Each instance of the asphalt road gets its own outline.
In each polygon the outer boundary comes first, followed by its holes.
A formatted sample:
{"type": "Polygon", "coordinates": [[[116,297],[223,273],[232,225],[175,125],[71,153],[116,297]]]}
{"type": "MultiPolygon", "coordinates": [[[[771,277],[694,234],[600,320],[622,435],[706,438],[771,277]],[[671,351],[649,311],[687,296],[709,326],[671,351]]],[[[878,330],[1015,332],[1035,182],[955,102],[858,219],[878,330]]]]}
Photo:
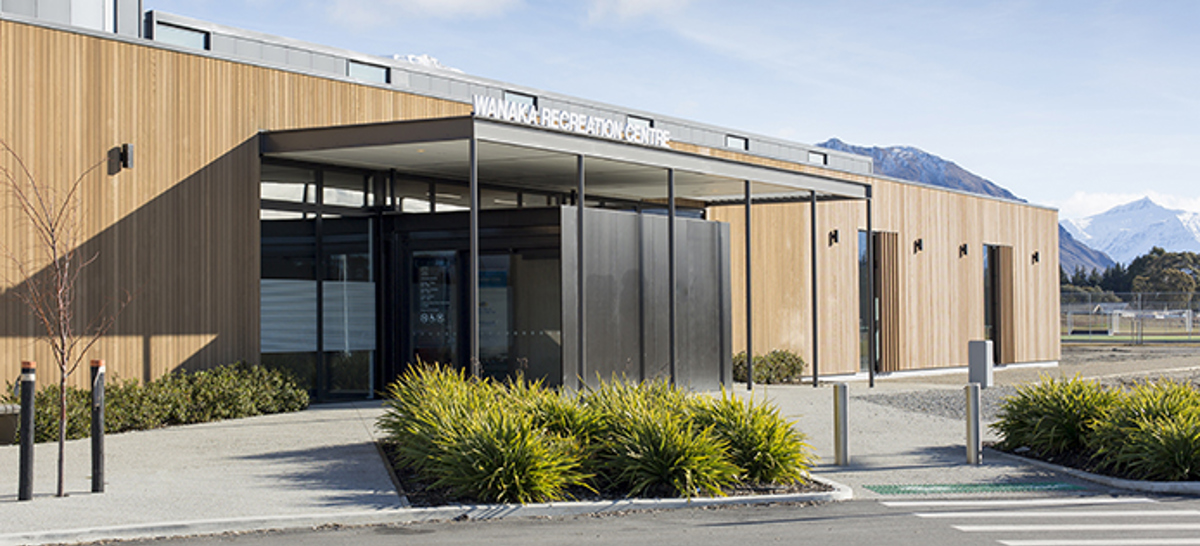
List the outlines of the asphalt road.
{"type": "Polygon", "coordinates": [[[1040,546],[1118,546],[1128,544],[1200,544],[1200,499],[1102,495],[1082,497],[997,498],[924,500],[905,499],[865,500],[810,506],[787,505],[647,512],[591,517],[450,522],[250,534],[160,541],[172,545],[303,546],[321,544],[352,544],[366,546],[480,544],[534,546],[543,545],[642,544],[687,546],[784,543],[791,544],[964,546],[971,545],[1040,546]]]}

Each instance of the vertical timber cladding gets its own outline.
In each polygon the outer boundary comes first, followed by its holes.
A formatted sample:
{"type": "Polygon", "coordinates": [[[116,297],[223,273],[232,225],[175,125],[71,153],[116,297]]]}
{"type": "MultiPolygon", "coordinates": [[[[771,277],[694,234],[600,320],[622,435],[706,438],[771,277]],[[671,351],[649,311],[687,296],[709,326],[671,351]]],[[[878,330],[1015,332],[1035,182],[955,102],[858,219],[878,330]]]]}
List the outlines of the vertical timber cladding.
{"type": "MultiPolygon", "coordinates": [[[[259,339],[258,131],[339,124],[467,115],[471,105],[415,96],[393,90],[326,79],[7,21],[0,21],[0,72],[6,81],[0,88],[0,137],[19,153],[39,179],[62,187],[123,142],[135,145],[134,168],[111,177],[102,172],[90,175],[83,185],[81,255],[96,258],[80,284],[80,316],[89,318],[130,291],[134,297],[109,334],[86,358],[104,358],[116,379],[149,379],[181,367],[197,368],[257,358],[259,339]]],[[[0,375],[14,377],[20,360],[52,361],[43,343],[34,340],[35,325],[21,304],[9,296],[0,319],[0,375]]],[[[0,241],[20,254],[33,256],[32,231],[12,228],[0,236],[0,241]]],[[[0,198],[4,225],[22,225],[7,193],[0,198]]],[[[9,263],[3,264],[7,278],[19,278],[9,263]]],[[[85,373],[73,377],[79,387],[87,381],[85,373]]]]}
{"type": "MultiPolygon", "coordinates": [[[[1007,350],[1011,362],[1053,361],[1059,358],[1057,279],[1058,259],[1057,214],[1054,210],[889,180],[873,179],[873,221],[879,243],[876,256],[881,268],[880,364],[882,372],[966,365],[968,341],[983,338],[983,244],[1012,247],[1007,350]],[[1031,262],[1034,251],[1039,252],[1039,262],[1031,262]],[[914,248],[918,238],[922,243],[920,251],[914,248]]],[[[754,205],[754,344],[760,354],[778,348],[796,351],[807,359],[811,358],[810,342],[808,203],[754,205]]],[[[857,317],[846,309],[857,309],[855,230],[865,229],[865,211],[862,202],[823,202],[818,205],[819,230],[840,229],[840,243],[829,245],[819,232],[818,266],[821,318],[821,373],[855,373],[859,352],[857,317]]],[[[744,219],[741,205],[712,207],[708,217],[731,224],[731,275],[734,352],[745,349],[743,230],[744,219]]]]}

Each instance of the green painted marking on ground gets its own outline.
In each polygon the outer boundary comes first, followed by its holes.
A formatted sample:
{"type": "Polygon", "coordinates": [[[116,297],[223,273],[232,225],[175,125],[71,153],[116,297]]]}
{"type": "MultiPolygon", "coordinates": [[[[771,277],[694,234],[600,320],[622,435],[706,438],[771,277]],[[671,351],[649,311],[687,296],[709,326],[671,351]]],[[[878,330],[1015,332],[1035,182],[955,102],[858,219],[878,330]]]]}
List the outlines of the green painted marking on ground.
{"type": "Polygon", "coordinates": [[[1046,491],[1059,491],[1082,490],[1083,486],[1061,482],[1030,482],[1032,483],[936,484],[873,485],[864,485],[865,488],[882,495],[911,495],[934,494],[981,493],[1031,492],[1046,491]]]}

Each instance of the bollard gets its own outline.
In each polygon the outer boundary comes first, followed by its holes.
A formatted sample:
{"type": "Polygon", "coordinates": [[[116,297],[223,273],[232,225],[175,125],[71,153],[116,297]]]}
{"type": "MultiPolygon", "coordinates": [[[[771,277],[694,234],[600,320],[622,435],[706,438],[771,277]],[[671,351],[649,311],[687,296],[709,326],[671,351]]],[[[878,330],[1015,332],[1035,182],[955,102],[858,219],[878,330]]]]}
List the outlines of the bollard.
{"type": "Polygon", "coordinates": [[[105,362],[101,360],[91,360],[91,379],[92,383],[91,400],[91,444],[92,466],[92,493],[104,493],[104,448],[105,362]]]}
{"type": "Polygon", "coordinates": [[[966,452],[968,464],[978,465],[982,463],[982,448],[980,402],[980,385],[976,383],[970,383],[965,387],[966,399],[966,452]]]}
{"type": "Polygon", "coordinates": [[[32,500],[33,480],[33,464],[35,431],[34,427],[35,421],[34,405],[36,384],[36,362],[23,361],[21,373],[20,420],[19,483],[18,501],[32,500]]]}
{"type": "Polygon", "coordinates": [[[834,383],[834,433],[835,455],[835,464],[839,466],[845,466],[849,465],[848,444],[848,386],[844,383],[834,383]]]}

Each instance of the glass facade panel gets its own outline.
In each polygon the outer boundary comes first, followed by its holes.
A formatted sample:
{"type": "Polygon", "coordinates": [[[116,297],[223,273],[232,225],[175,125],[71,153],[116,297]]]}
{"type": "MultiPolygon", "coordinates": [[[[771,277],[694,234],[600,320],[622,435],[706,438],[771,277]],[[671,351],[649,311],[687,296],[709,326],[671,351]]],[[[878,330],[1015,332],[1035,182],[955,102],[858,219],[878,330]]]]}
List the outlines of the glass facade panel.
{"type": "Polygon", "coordinates": [[[332,171],[326,171],[324,174],[322,196],[324,205],[329,206],[360,208],[367,205],[367,184],[368,178],[361,174],[332,171]]]}
{"type": "Polygon", "coordinates": [[[460,285],[457,253],[453,251],[417,251],[412,254],[412,275],[408,288],[411,295],[410,330],[410,344],[413,354],[412,362],[438,363],[450,365],[462,365],[458,358],[459,333],[460,285]]]}
{"type": "Polygon", "coordinates": [[[185,47],[203,50],[209,49],[209,35],[207,32],[159,22],[154,27],[154,40],[160,42],[185,47]]]}
{"type": "Polygon", "coordinates": [[[385,84],[389,82],[389,72],[387,67],[354,61],[349,61],[347,71],[349,77],[365,81],[385,84]]]}
{"type": "MultiPolygon", "coordinates": [[[[267,164],[263,164],[261,170],[260,198],[264,201],[315,205],[317,181],[315,170],[267,164]]],[[[262,208],[270,208],[269,205],[262,208]]]]}
{"type": "Polygon", "coordinates": [[[470,202],[470,192],[468,187],[448,184],[436,183],[435,212],[451,212],[469,210],[470,202]]]}
{"type": "Polygon", "coordinates": [[[369,396],[373,391],[371,376],[371,366],[376,345],[376,290],[372,252],[372,220],[367,218],[336,218],[324,220],[322,224],[323,275],[322,288],[322,335],[327,373],[327,387],[330,394],[360,393],[369,396]]]}
{"type": "Polygon", "coordinates": [[[490,209],[503,209],[518,208],[519,204],[517,192],[482,188],[480,192],[481,208],[485,210],[490,209]]]}

